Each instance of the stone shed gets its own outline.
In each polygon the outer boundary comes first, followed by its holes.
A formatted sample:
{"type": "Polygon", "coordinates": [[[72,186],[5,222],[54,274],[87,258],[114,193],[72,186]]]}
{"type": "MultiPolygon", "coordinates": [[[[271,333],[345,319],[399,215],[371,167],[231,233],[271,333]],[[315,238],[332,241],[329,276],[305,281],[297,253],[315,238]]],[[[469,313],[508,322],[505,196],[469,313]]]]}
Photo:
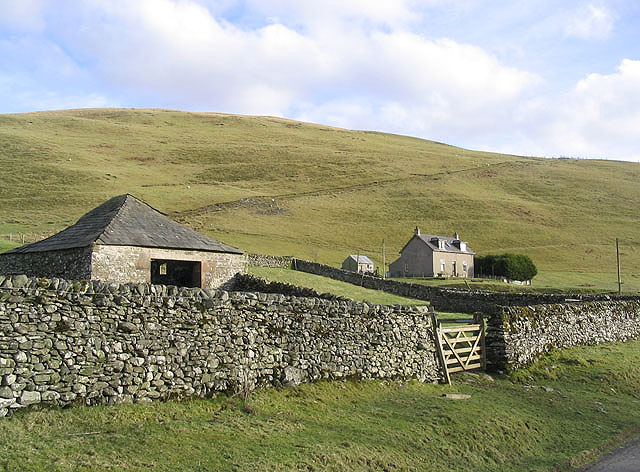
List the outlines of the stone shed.
{"type": "Polygon", "coordinates": [[[11,250],[0,255],[0,274],[24,274],[37,277],[54,277],[75,280],[86,280],[93,279],[108,282],[138,282],[190,287],[217,288],[238,273],[245,273],[247,264],[243,251],[210,238],[172,220],[162,213],[132,196],[127,194],[112,198],[83,216],[73,225],[46,239],[11,250]]]}

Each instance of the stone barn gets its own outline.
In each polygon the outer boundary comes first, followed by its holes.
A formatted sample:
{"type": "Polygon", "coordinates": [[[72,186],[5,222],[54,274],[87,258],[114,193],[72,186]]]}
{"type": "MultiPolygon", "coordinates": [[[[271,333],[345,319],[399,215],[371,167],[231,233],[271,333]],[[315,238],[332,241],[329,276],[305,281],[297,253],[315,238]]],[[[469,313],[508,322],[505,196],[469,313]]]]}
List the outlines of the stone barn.
{"type": "Polygon", "coordinates": [[[140,282],[191,287],[216,288],[228,281],[238,272],[246,272],[246,257],[243,251],[210,238],[172,220],[162,213],[129,194],[112,198],[83,216],[73,225],[46,239],[11,250],[0,254],[0,274],[24,274],[37,277],[54,277],[75,280],[95,279],[107,282],[140,282]]]}
{"type": "Polygon", "coordinates": [[[367,256],[361,255],[350,255],[342,262],[342,269],[354,272],[368,273],[372,273],[374,270],[374,264],[367,256]]]}

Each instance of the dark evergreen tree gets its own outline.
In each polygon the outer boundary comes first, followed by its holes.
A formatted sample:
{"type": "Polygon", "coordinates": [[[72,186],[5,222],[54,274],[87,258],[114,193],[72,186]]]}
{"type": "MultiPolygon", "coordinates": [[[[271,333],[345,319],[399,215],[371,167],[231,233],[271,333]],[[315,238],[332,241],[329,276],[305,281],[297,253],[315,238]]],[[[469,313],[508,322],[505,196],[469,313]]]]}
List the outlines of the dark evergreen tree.
{"type": "Polygon", "coordinates": [[[475,268],[477,274],[488,276],[501,276],[511,280],[530,280],[537,275],[537,268],[529,256],[521,254],[515,254],[507,253],[500,255],[494,255],[480,256],[475,258],[475,268]]]}

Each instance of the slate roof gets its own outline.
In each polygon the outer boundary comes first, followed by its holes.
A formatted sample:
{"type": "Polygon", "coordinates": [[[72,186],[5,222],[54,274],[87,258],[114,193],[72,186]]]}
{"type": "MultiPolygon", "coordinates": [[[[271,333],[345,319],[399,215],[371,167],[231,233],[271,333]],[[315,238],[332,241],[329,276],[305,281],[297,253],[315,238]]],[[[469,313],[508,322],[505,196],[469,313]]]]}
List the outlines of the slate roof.
{"type": "Polygon", "coordinates": [[[439,252],[446,252],[464,254],[470,254],[475,255],[476,253],[466,244],[466,250],[462,251],[460,248],[453,244],[454,241],[458,241],[458,239],[451,237],[422,234],[414,234],[413,236],[400,251],[401,254],[404,250],[413,239],[413,238],[417,238],[427,245],[432,251],[439,252]],[[434,237],[444,241],[444,248],[442,249],[438,248],[438,245],[431,242],[434,237]]]}
{"type": "Polygon", "coordinates": [[[354,259],[352,260],[357,261],[359,257],[359,262],[359,263],[372,264],[374,263],[366,256],[362,255],[349,255],[349,258],[354,259]]]}
{"type": "Polygon", "coordinates": [[[466,254],[476,254],[467,244],[466,250],[462,251],[459,247],[453,244],[454,241],[460,241],[454,237],[450,237],[431,235],[421,234],[414,237],[417,237],[430,247],[432,250],[442,252],[448,252],[466,254]],[[444,249],[439,249],[437,243],[435,245],[431,240],[435,238],[444,241],[444,249]]]}
{"type": "Polygon", "coordinates": [[[11,250],[4,253],[24,253],[52,251],[85,247],[92,244],[129,246],[193,250],[242,254],[243,251],[208,237],[172,220],[162,213],[143,202],[128,194],[112,198],[83,216],[73,225],[46,239],[11,250]]]}

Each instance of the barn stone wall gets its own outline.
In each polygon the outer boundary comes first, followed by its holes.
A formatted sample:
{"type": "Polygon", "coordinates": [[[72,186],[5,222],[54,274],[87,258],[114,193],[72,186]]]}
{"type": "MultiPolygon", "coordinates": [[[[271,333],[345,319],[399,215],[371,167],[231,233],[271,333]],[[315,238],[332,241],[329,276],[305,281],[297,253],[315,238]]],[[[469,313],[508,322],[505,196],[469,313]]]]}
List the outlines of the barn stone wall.
{"type": "Polygon", "coordinates": [[[91,279],[122,283],[132,282],[137,283],[149,283],[151,279],[151,259],[164,259],[202,262],[202,288],[216,288],[233,278],[236,273],[245,273],[247,269],[247,260],[244,254],[221,253],[200,251],[108,245],[96,245],[92,254],[91,273],[91,279]]]}
{"type": "Polygon", "coordinates": [[[32,253],[22,253],[0,254],[0,274],[24,274],[35,277],[63,278],[74,280],[86,280],[91,279],[122,283],[149,283],[151,274],[151,259],[164,259],[202,262],[202,288],[216,288],[230,280],[237,273],[245,273],[247,269],[247,260],[245,254],[236,254],[199,251],[162,249],[127,246],[103,245],[96,245],[82,248],[32,253]]]}
{"type": "Polygon", "coordinates": [[[91,247],[87,247],[45,252],[27,253],[4,253],[0,254],[0,274],[8,275],[11,274],[23,274],[36,277],[67,278],[76,280],[89,279],[91,275],[91,247]]]}
{"type": "Polygon", "coordinates": [[[94,404],[140,401],[188,396],[208,396],[218,391],[240,391],[262,385],[293,384],[323,378],[385,378],[435,381],[441,379],[429,315],[421,307],[383,306],[344,300],[332,300],[261,293],[181,288],[143,284],[106,284],[98,281],[70,282],[58,279],[30,279],[25,276],[0,277],[0,416],[12,410],[36,404],[64,406],[74,402],[94,404]]]}

